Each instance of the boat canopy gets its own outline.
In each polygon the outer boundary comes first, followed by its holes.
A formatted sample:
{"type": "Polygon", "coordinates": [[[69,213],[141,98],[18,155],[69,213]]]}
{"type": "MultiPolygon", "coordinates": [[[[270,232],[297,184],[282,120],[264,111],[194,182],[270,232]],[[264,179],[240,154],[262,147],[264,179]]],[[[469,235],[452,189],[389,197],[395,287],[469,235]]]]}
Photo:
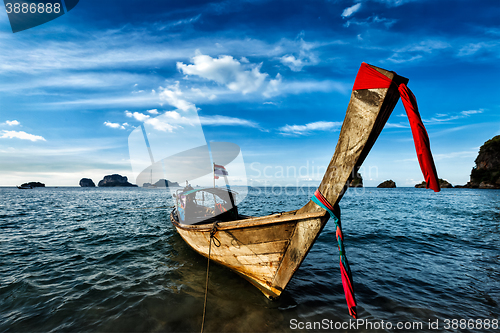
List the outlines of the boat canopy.
{"type": "Polygon", "coordinates": [[[229,195],[230,192],[233,196],[234,199],[236,192],[229,189],[217,188],[201,188],[199,189],[195,189],[189,190],[185,192],[179,193],[181,195],[186,195],[186,196],[191,194],[203,191],[212,194],[216,195],[226,202],[231,202],[229,195]]]}

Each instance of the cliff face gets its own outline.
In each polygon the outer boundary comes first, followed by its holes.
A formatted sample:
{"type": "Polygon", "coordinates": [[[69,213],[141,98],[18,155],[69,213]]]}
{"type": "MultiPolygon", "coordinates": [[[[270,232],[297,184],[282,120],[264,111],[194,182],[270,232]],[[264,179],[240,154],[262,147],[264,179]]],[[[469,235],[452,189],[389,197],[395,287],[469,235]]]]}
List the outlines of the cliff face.
{"type": "Polygon", "coordinates": [[[500,134],[487,141],[480,147],[479,154],[475,161],[476,165],[471,171],[470,180],[465,187],[478,188],[500,188],[500,134]]]}
{"type": "Polygon", "coordinates": [[[360,173],[356,173],[354,177],[352,179],[349,184],[349,187],[363,187],[363,181],[362,177],[360,173]]]}
{"type": "Polygon", "coordinates": [[[116,174],[112,174],[114,175],[108,175],[103,178],[103,180],[99,181],[98,186],[101,187],[137,187],[137,185],[132,184],[127,181],[127,177],[116,174]]]}

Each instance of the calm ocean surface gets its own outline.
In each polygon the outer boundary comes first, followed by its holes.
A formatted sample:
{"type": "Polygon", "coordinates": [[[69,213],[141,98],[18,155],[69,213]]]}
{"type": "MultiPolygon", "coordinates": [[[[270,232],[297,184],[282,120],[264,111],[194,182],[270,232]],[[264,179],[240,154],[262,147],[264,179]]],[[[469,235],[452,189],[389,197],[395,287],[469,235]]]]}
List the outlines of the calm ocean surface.
{"type": "MultiPolygon", "coordinates": [[[[206,267],[206,260],[187,246],[167,219],[173,203],[166,190],[133,188],[51,188],[27,190],[0,187],[0,332],[67,331],[91,332],[108,331],[151,331],[184,332],[199,331],[202,317],[206,267]]],[[[340,203],[347,255],[351,266],[360,318],[375,323],[422,322],[424,331],[429,331],[427,323],[438,321],[440,331],[444,331],[446,319],[499,320],[500,313],[500,190],[444,189],[438,195],[429,190],[409,188],[387,189],[350,189],[340,203]]],[[[224,267],[211,264],[206,332],[285,332],[306,331],[291,327],[291,323],[323,322],[350,322],[342,286],[333,223],[329,222],[279,301],[269,301],[252,285],[224,267]]],[[[240,213],[261,216],[272,212],[296,209],[308,201],[314,190],[288,189],[287,193],[269,189],[251,189],[245,202],[240,205],[240,213]]],[[[479,331],[475,329],[451,329],[447,331],[479,331]]],[[[351,330],[333,328],[329,331],[343,332],[351,330]]],[[[363,326],[358,331],[376,331],[363,326]]]]}

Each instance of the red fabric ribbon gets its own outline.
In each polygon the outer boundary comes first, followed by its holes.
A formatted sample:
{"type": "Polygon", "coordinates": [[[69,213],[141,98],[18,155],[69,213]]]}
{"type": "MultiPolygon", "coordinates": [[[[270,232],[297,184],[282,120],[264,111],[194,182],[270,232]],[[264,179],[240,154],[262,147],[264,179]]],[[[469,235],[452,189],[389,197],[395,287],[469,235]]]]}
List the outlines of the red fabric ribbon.
{"type": "MultiPolygon", "coordinates": [[[[414,141],[418,159],[426,184],[426,188],[431,188],[436,192],[440,192],[440,188],[436,170],[430,148],[430,143],[427,132],[424,126],[419,113],[416,98],[408,87],[402,82],[398,87],[399,92],[409,120],[414,141]]],[[[390,79],[367,64],[362,63],[354,83],[353,90],[383,88],[389,88],[394,82],[390,79]]]]}

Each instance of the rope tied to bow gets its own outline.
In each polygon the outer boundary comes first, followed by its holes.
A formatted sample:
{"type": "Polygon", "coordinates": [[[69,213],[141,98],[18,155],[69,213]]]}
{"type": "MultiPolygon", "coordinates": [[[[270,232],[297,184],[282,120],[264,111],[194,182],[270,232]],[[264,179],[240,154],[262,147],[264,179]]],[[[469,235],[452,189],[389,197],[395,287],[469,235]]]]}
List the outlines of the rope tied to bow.
{"type": "Polygon", "coordinates": [[[211,253],[212,241],[216,247],[220,247],[221,243],[220,241],[215,235],[217,232],[218,222],[214,222],[213,226],[210,232],[209,247],[208,257],[207,262],[206,283],[204,302],[203,316],[202,318],[201,333],[203,333],[206,312],[207,298],[208,292],[209,274],[209,270],[211,253]]]}
{"type": "Polygon", "coordinates": [[[352,276],[349,264],[347,260],[346,254],[343,241],[344,240],[341,227],[340,218],[340,211],[338,215],[334,213],[334,208],[323,195],[319,190],[316,190],[311,200],[329,213],[330,217],[334,222],[336,227],[336,236],[340,259],[340,267],[344,291],[346,300],[349,310],[349,314],[356,319],[357,317],[356,306],[357,306],[354,294],[352,276]]]}

